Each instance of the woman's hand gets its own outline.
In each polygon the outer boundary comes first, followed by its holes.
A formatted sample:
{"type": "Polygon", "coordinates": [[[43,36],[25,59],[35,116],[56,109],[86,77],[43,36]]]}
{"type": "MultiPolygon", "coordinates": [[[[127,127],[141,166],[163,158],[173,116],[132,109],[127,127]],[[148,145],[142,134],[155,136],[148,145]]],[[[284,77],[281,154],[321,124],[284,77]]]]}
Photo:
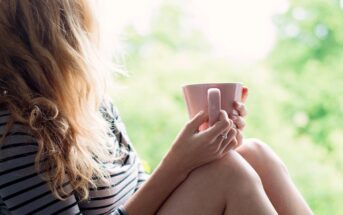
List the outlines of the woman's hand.
{"type": "Polygon", "coordinates": [[[229,117],[233,122],[235,126],[237,131],[236,133],[236,137],[234,141],[234,149],[238,147],[242,144],[243,140],[243,131],[245,127],[246,124],[244,118],[247,114],[247,110],[245,104],[248,94],[248,89],[247,87],[243,87],[242,97],[241,101],[243,102],[234,102],[233,105],[234,110],[233,112],[229,114],[229,117]]]}
{"type": "Polygon", "coordinates": [[[229,149],[233,147],[231,143],[236,136],[236,129],[233,128],[233,122],[229,119],[227,113],[221,110],[219,120],[213,125],[205,130],[199,131],[199,127],[208,120],[208,116],[203,111],[198,113],[195,117],[188,122],[178,135],[171,149],[166,156],[164,161],[176,168],[183,173],[187,174],[196,168],[200,166],[222,157],[229,149]],[[225,139],[226,133],[227,137],[225,139]]]}

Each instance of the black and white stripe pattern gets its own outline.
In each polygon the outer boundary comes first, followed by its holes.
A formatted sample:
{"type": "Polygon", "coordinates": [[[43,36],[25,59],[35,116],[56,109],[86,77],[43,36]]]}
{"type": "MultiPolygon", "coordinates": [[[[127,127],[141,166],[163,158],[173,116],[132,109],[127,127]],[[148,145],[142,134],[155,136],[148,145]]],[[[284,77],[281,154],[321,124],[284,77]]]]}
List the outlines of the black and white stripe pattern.
{"type": "MultiPolygon", "coordinates": [[[[125,156],[120,163],[119,161],[106,164],[106,168],[111,172],[111,187],[104,187],[100,186],[96,189],[90,189],[90,197],[88,201],[79,202],[76,194],[68,182],[64,184],[66,190],[70,193],[64,201],[59,200],[54,197],[46,183],[41,179],[40,174],[35,170],[34,161],[37,151],[37,143],[34,137],[30,133],[28,127],[19,123],[15,123],[0,146],[0,214],[9,215],[40,214],[44,215],[53,214],[61,214],[66,215],[73,214],[82,214],[86,215],[101,214],[116,214],[115,210],[121,205],[124,204],[143,183],[149,177],[144,171],[137,155],[132,146],[126,133],[124,125],[120,118],[118,113],[111,103],[106,103],[101,110],[105,118],[112,124],[111,128],[113,132],[113,142],[116,146],[125,156]]],[[[11,116],[7,110],[0,110],[0,136],[4,135],[4,129],[11,116]]],[[[45,159],[40,162],[46,162],[45,159]]]]}

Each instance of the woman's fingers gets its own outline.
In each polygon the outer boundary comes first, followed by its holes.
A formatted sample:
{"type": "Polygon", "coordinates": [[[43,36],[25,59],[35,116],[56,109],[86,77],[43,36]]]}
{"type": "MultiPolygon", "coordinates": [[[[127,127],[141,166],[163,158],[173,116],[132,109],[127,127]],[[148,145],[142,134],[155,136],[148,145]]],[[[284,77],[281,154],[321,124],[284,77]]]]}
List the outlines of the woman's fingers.
{"type": "Polygon", "coordinates": [[[236,138],[237,142],[237,143],[234,147],[235,150],[237,148],[242,144],[243,140],[243,135],[241,131],[239,130],[237,130],[236,138]]]}
{"type": "Polygon", "coordinates": [[[243,117],[247,115],[247,110],[245,104],[240,102],[234,101],[233,104],[234,109],[237,111],[239,116],[243,116],[243,117]]]}
{"type": "Polygon", "coordinates": [[[236,136],[237,130],[235,129],[231,129],[228,134],[228,138],[226,139],[222,145],[221,152],[224,153],[235,147],[236,143],[236,136]]]}
{"type": "Polygon", "coordinates": [[[218,147],[217,148],[219,152],[220,150],[224,144],[225,140],[226,140],[225,136],[229,135],[227,133],[229,132],[224,132],[224,134],[222,134],[218,135],[213,143],[216,144],[218,144],[218,147]]]}
{"type": "Polygon", "coordinates": [[[236,138],[236,129],[231,128],[231,129],[228,130],[230,131],[226,131],[222,134],[218,135],[213,143],[216,144],[218,144],[218,150],[219,154],[221,154],[223,153],[225,148],[229,148],[228,147],[232,141],[236,138]]]}
{"type": "Polygon", "coordinates": [[[201,111],[193,117],[187,124],[186,126],[187,130],[188,131],[193,133],[197,132],[199,128],[203,123],[207,121],[208,117],[206,113],[203,111],[201,111]]]}
{"type": "Polygon", "coordinates": [[[230,146],[226,151],[230,150],[231,149],[235,149],[238,144],[237,140],[235,137],[230,144],[230,146]]]}
{"type": "Polygon", "coordinates": [[[230,114],[230,117],[231,119],[238,129],[242,130],[246,126],[246,122],[245,121],[242,117],[230,114]]]}
{"type": "Polygon", "coordinates": [[[201,133],[201,135],[202,135],[209,140],[213,140],[217,138],[220,134],[222,134],[230,128],[231,128],[233,123],[232,120],[229,119],[227,114],[225,111],[221,110],[220,113],[219,121],[217,122],[211,127],[201,133]]]}

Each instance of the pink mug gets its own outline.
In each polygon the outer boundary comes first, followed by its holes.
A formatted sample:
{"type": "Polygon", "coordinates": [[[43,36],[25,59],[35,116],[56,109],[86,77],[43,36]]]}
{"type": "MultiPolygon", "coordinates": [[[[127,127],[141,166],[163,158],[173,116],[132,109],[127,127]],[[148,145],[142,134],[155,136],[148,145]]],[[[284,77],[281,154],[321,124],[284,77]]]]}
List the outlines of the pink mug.
{"type": "Polygon", "coordinates": [[[205,83],[203,84],[195,84],[187,85],[183,86],[183,92],[187,107],[190,119],[192,118],[199,112],[203,110],[208,113],[209,119],[209,126],[213,125],[218,119],[220,110],[225,110],[229,114],[233,109],[232,105],[234,101],[241,101],[242,95],[243,85],[240,83],[205,83]]]}

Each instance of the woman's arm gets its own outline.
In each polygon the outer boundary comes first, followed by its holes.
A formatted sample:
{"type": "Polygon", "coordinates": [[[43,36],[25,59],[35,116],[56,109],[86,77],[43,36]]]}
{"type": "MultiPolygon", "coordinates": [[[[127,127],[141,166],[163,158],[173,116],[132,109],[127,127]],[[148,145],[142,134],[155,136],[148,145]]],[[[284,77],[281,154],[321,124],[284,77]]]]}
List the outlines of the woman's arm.
{"type": "Polygon", "coordinates": [[[170,162],[166,161],[169,158],[165,158],[156,169],[150,177],[136,193],[133,195],[125,206],[126,210],[129,215],[138,215],[149,214],[151,215],[156,213],[156,212],[168,197],[186,178],[187,174],[170,165],[170,162]]]}
{"type": "Polygon", "coordinates": [[[206,121],[207,117],[203,112],[194,117],[185,127],[177,137],[171,149],[151,176],[124,206],[125,209],[129,215],[150,215],[155,214],[171,194],[187,177],[192,170],[200,166],[222,157],[230,147],[230,144],[236,135],[235,130],[231,128],[233,124],[228,118],[227,114],[223,110],[221,113],[220,120],[211,127],[204,131],[198,133],[198,129],[201,124],[206,121]],[[222,134],[229,130],[228,139],[223,139],[222,134]]]}

